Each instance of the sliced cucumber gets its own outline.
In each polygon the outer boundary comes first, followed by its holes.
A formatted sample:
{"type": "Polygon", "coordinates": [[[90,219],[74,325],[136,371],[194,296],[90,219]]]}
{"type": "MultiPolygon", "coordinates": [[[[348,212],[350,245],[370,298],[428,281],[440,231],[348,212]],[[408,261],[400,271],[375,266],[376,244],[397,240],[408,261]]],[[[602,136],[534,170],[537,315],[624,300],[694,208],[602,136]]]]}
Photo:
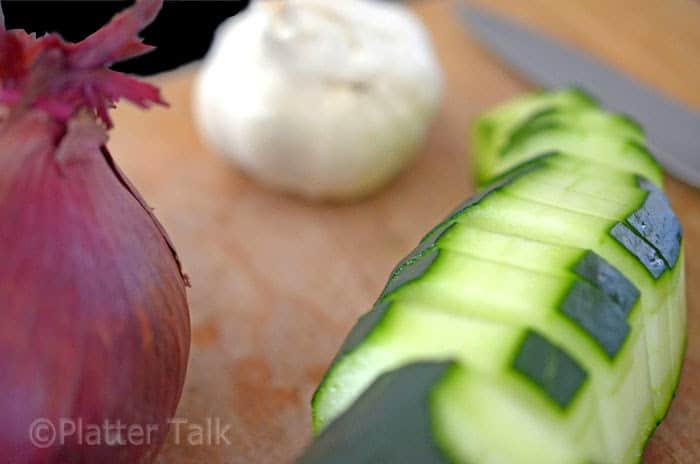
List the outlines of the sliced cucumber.
{"type": "Polygon", "coordinates": [[[314,426],[319,437],[300,462],[315,462],[630,463],[639,461],[644,443],[667,410],[678,381],[685,344],[685,285],[681,226],[661,188],[662,178],[655,160],[644,147],[642,130],[627,118],[602,112],[585,94],[573,90],[527,97],[487,114],[474,126],[479,178],[490,187],[460,205],[422,239],[416,248],[396,266],[374,308],[357,322],[313,398],[314,426]]]}
{"type": "Polygon", "coordinates": [[[684,257],[683,248],[681,247],[679,260],[674,271],[676,275],[676,290],[669,292],[668,303],[671,312],[670,323],[670,332],[672,335],[672,344],[671,351],[674,355],[672,359],[671,376],[676,373],[668,391],[675,392],[679,379],[681,373],[687,338],[685,329],[687,320],[686,303],[686,282],[684,264],[684,257]]]}
{"type": "MultiPolygon", "coordinates": [[[[431,402],[434,406],[433,420],[435,440],[450,458],[451,462],[520,463],[542,464],[547,463],[579,463],[590,462],[591,453],[600,453],[588,448],[592,440],[585,436],[572,442],[567,435],[565,429],[555,424],[565,422],[560,418],[550,417],[539,409],[537,402],[523,401],[513,395],[510,385],[486,375],[482,375],[460,366],[449,372],[436,387],[431,402]],[[472,433],[473,440],[465,440],[464,432],[472,433]]],[[[545,354],[538,354],[557,366],[571,366],[570,362],[559,350],[548,345],[545,354]]],[[[563,374],[569,370],[560,368],[553,374],[544,374],[552,380],[571,379],[571,374],[563,374]]]]}
{"type": "Polygon", "coordinates": [[[392,280],[385,298],[390,299],[395,297],[408,298],[458,313],[514,324],[528,322],[562,344],[567,343],[581,347],[571,351],[584,353],[587,358],[614,361],[627,340],[630,330],[624,311],[598,288],[572,275],[560,277],[446,251],[434,248],[392,280]],[[499,291],[505,287],[509,288],[508,292],[499,291]]]}
{"type": "MultiPolygon", "coordinates": [[[[325,463],[348,464],[380,462],[395,463],[424,463],[449,464],[450,460],[436,443],[432,428],[434,412],[432,402],[434,391],[448,370],[457,368],[454,363],[444,362],[411,364],[394,371],[383,374],[341,418],[326,428],[313,445],[298,460],[298,464],[320,464],[325,463]]],[[[469,439],[464,434],[463,439],[469,439]]]]}
{"type": "MultiPolygon", "coordinates": [[[[326,428],[299,460],[299,464],[319,464],[331,462],[341,464],[371,463],[434,464],[461,462],[583,463],[589,462],[584,445],[593,441],[586,437],[574,442],[561,426],[562,420],[560,413],[547,414],[538,409],[537,396],[532,403],[527,401],[528,391],[517,391],[521,384],[453,362],[419,362],[409,364],[381,375],[348,411],[326,428]],[[510,430],[502,435],[499,430],[510,430]]],[[[575,364],[567,363],[568,358],[546,342],[534,348],[550,360],[557,360],[557,376],[576,371],[575,364]]]]}
{"type": "MultiPolygon", "coordinates": [[[[528,164],[535,164],[542,163],[546,165],[547,169],[538,170],[527,177],[528,181],[588,195],[611,202],[619,203],[621,198],[627,198],[631,195],[643,195],[643,192],[631,193],[630,189],[639,190],[639,176],[628,171],[614,169],[599,163],[581,159],[562,152],[550,152],[530,161],[528,164]]],[[[508,177],[510,173],[506,173],[503,177],[508,177]]]]}
{"type": "Polygon", "coordinates": [[[546,205],[534,204],[509,195],[505,192],[497,192],[456,219],[470,226],[476,226],[483,229],[502,232],[556,244],[590,249],[610,263],[614,263],[619,270],[642,291],[641,306],[646,315],[645,331],[649,348],[649,364],[651,369],[657,415],[666,410],[670,398],[668,388],[664,383],[671,365],[671,334],[667,331],[669,314],[663,303],[667,294],[676,287],[677,273],[666,272],[661,256],[649,244],[622,223],[572,212],[546,205]],[[619,240],[616,230],[625,230],[634,239],[634,243],[619,240]]]}
{"type": "Polygon", "coordinates": [[[437,359],[455,357],[481,370],[490,371],[501,371],[511,362],[518,344],[524,335],[524,329],[495,321],[483,320],[453,311],[445,310],[407,299],[397,299],[380,303],[364,317],[372,315],[376,322],[370,326],[357,326],[352,330],[356,342],[345,347],[344,353],[334,365],[314,399],[316,429],[322,429],[325,424],[340,412],[376,378],[381,372],[416,359],[437,359]],[[359,363],[364,369],[356,369],[359,363]]]}
{"type": "Polygon", "coordinates": [[[424,255],[423,260],[432,262],[428,268],[419,260],[394,280],[394,289],[386,298],[398,297],[428,304],[461,314],[514,324],[528,323],[568,350],[591,372],[596,391],[602,400],[600,414],[607,418],[599,427],[617,429],[618,421],[624,421],[631,436],[615,433],[606,436],[609,455],[620,459],[629,452],[630,443],[649,432],[654,424],[649,373],[646,358],[647,347],[643,331],[641,311],[633,311],[628,326],[624,311],[603,292],[587,282],[569,276],[561,279],[507,265],[463,257],[455,257],[441,250],[438,256],[424,255]],[[631,405],[621,399],[629,395],[638,398],[639,402],[631,405]],[[504,297],[499,294],[500,288],[509,288],[504,297]],[[421,274],[417,269],[425,269],[421,274]]]}
{"type": "Polygon", "coordinates": [[[381,320],[362,341],[342,357],[333,368],[314,399],[316,425],[321,427],[341,411],[383,372],[420,359],[440,359],[453,358],[479,372],[487,373],[503,384],[508,384],[515,403],[519,399],[531,406],[541,409],[539,415],[548,415],[551,428],[565,429],[570,442],[587,442],[587,449],[598,449],[602,438],[593,393],[586,383],[587,374],[574,360],[541,337],[531,336],[532,330],[472,318],[406,300],[397,300],[379,305],[373,312],[382,312],[381,320]],[[545,353],[553,350],[560,354],[559,363],[554,372],[566,382],[552,381],[542,361],[548,358],[529,355],[527,349],[545,353]],[[340,403],[331,400],[344,399],[340,403]]]}
{"type": "Polygon", "coordinates": [[[507,154],[529,138],[536,134],[552,130],[572,128],[583,129],[590,132],[601,133],[636,141],[643,144],[645,140],[644,132],[639,125],[627,116],[602,112],[596,108],[566,107],[562,108],[550,107],[532,114],[510,131],[504,143],[493,147],[496,156],[503,156],[507,154]]]}
{"type": "Polygon", "coordinates": [[[605,133],[592,132],[577,128],[565,127],[538,131],[529,137],[525,137],[516,145],[512,145],[508,151],[501,154],[488,169],[485,169],[478,182],[482,185],[498,175],[541,154],[554,150],[564,151],[574,156],[594,161],[616,169],[631,171],[647,177],[658,186],[662,186],[663,174],[657,162],[647,148],[634,139],[625,138],[605,133]]]}
{"type": "Polygon", "coordinates": [[[473,134],[475,158],[475,170],[478,183],[484,185],[513,166],[549,150],[571,150],[575,155],[594,159],[599,156],[604,163],[641,173],[654,181],[660,181],[661,173],[657,163],[645,147],[644,132],[637,122],[625,115],[607,113],[599,110],[589,97],[577,90],[568,90],[560,92],[527,96],[495,110],[481,117],[474,125],[473,134]]]}
{"type": "Polygon", "coordinates": [[[482,116],[474,125],[473,136],[477,153],[484,156],[479,156],[476,161],[479,162],[494,153],[507,142],[509,136],[518,126],[530,118],[539,113],[561,108],[594,108],[598,105],[590,96],[576,87],[555,92],[546,92],[529,95],[516,99],[482,116]]]}

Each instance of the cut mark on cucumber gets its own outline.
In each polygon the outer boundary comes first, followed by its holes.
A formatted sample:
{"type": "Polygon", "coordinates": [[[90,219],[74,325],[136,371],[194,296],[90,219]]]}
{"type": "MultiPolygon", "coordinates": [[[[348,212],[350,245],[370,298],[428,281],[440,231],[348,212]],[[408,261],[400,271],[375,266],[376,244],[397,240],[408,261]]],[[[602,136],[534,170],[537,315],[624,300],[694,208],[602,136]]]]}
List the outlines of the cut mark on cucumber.
{"type": "Polygon", "coordinates": [[[529,329],[513,362],[514,369],[521,374],[549,396],[561,409],[566,409],[574,399],[577,393],[587,378],[587,373],[578,363],[561,348],[551,343],[536,331],[529,329]]]}
{"type": "MultiPolygon", "coordinates": [[[[562,92],[567,93],[578,100],[582,106],[584,104],[588,106],[599,107],[601,104],[600,100],[592,95],[591,93],[582,87],[577,85],[576,84],[559,91],[562,92]]],[[[546,90],[541,92],[544,94],[547,92],[546,90]]]]}
{"type": "Polygon", "coordinates": [[[643,206],[625,219],[642,237],[658,250],[670,270],[674,267],[679,257],[682,234],[682,226],[675,215],[667,198],[656,186],[646,179],[639,177],[637,182],[641,188],[649,192],[643,206]]]}
{"type": "Polygon", "coordinates": [[[409,282],[420,278],[430,267],[439,255],[440,251],[436,246],[430,246],[414,257],[412,253],[394,272],[381,294],[380,300],[390,293],[409,282]]]}
{"type": "MultiPolygon", "coordinates": [[[[408,261],[413,257],[421,256],[426,250],[435,246],[437,241],[457,223],[448,219],[447,221],[441,223],[437,226],[423,238],[417,247],[411,253],[407,258],[402,261],[402,263],[408,261]]],[[[401,263],[397,268],[397,270],[401,265],[401,263]]]]}
{"type": "Polygon", "coordinates": [[[517,127],[513,131],[501,149],[498,155],[503,156],[509,152],[511,148],[518,145],[524,140],[533,134],[538,132],[561,127],[561,124],[557,120],[546,119],[557,112],[556,106],[550,106],[538,111],[534,113],[530,116],[517,127]]]}
{"type": "Polygon", "coordinates": [[[600,289],[616,303],[622,311],[625,316],[627,316],[640,297],[640,290],[620,271],[590,249],[575,266],[573,271],[578,275],[600,289]]]}
{"type": "MultiPolygon", "coordinates": [[[[450,222],[460,215],[469,208],[479,203],[491,194],[507,186],[519,178],[532,171],[543,166],[537,163],[525,163],[510,171],[505,175],[494,180],[487,188],[474,195],[459,205],[442,223],[450,222]]],[[[431,231],[428,236],[433,232],[431,231]]]]}
{"type": "Polygon", "coordinates": [[[634,140],[644,141],[644,132],[640,125],[623,114],[601,112],[596,109],[581,107],[572,107],[566,108],[554,106],[549,106],[532,114],[513,130],[509,138],[500,151],[500,156],[506,155],[522,143],[526,142],[528,138],[550,130],[571,129],[610,133],[634,140]]]}
{"type": "Polygon", "coordinates": [[[453,366],[453,362],[422,362],[407,365],[381,375],[358,399],[350,408],[330,424],[298,460],[296,464],[350,464],[375,462],[394,463],[424,463],[447,464],[449,461],[435,443],[431,429],[433,423],[430,397],[434,388],[453,366]]]}
{"type": "Polygon", "coordinates": [[[610,235],[614,238],[632,254],[641,263],[654,279],[659,279],[666,269],[666,264],[656,249],[640,236],[635,233],[630,227],[623,223],[618,223],[609,231],[610,235]]]}
{"type": "MultiPolygon", "coordinates": [[[[518,178],[522,175],[526,174],[534,170],[542,168],[546,164],[546,160],[559,154],[557,150],[548,150],[522,163],[517,165],[494,177],[483,192],[485,194],[489,193],[494,189],[502,188],[518,178]]],[[[450,217],[454,217],[468,208],[460,206],[450,217]]],[[[480,192],[477,196],[482,194],[480,192]]]]}
{"type": "MultiPolygon", "coordinates": [[[[507,186],[520,177],[535,169],[541,168],[543,164],[533,163],[526,163],[484,190],[471,197],[462,203],[448,215],[448,217],[435,227],[422,239],[417,248],[412,251],[407,257],[402,260],[392,273],[387,284],[381,294],[380,299],[406,283],[416,279],[423,275],[438,256],[440,250],[434,245],[455,223],[455,219],[465,211],[471,207],[478,204],[491,194],[507,186]]],[[[542,156],[548,156],[554,153],[550,153],[542,156]]]]}
{"type": "Polygon", "coordinates": [[[634,118],[628,114],[622,113],[616,113],[616,116],[622,120],[639,132],[642,137],[645,136],[645,131],[641,124],[634,118]]]}
{"type": "Polygon", "coordinates": [[[598,288],[582,280],[574,283],[567,295],[559,310],[587,333],[605,353],[609,359],[614,359],[624,344],[630,330],[623,311],[614,301],[598,288]]]}
{"type": "Polygon", "coordinates": [[[388,301],[378,301],[371,310],[360,317],[348,335],[331,365],[334,365],[340,358],[353,351],[358,347],[379,323],[383,318],[391,306],[392,303],[388,301]]]}
{"type": "Polygon", "coordinates": [[[630,147],[642,153],[651,160],[658,169],[662,170],[661,166],[658,161],[655,155],[651,151],[648,146],[641,142],[637,140],[629,139],[631,140],[627,140],[626,144],[630,147]]]}
{"type": "MultiPolygon", "coordinates": [[[[336,366],[341,359],[355,350],[366,338],[382,320],[392,305],[391,301],[378,301],[371,310],[361,316],[355,324],[345,339],[341,347],[329,366],[336,366]]],[[[326,372],[321,382],[312,397],[311,404],[315,404],[328,377],[333,371],[331,367],[326,372]]]]}

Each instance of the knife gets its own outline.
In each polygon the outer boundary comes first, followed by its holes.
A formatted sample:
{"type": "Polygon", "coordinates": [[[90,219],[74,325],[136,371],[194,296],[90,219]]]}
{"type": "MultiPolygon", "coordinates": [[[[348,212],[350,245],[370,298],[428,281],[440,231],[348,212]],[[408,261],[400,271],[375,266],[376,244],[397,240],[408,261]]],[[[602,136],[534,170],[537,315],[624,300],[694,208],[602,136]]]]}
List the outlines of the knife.
{"type": "Polygon", "coordinates": [[[700,114],[679,102],[673,100],[640,83],[587,54],[560,44],[556,39],[551,38],[520,25],[473,7],[459,4],[456,11],[459,20],[493,52],[531,81],[548,88],[579,86],[598,98],[606,107],[630,115],[644,126],[647,134],[648,144],[664,168],[673,175],[700,189],[700,114]]]}

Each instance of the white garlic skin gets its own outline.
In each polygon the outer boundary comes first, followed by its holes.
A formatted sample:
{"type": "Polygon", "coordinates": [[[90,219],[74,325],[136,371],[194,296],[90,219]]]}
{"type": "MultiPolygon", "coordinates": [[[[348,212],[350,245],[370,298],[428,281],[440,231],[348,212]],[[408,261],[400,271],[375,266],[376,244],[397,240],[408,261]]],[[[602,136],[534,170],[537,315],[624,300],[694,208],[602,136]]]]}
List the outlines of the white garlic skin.
{"type": "Polygon", "coordinates": [[[272,187],[313,199],[347,200],[368,195],[384,185],[412,160],[424,142],[429,124],[439,104],[442,84],[442,76],[427,33],[421,22],[404,6],[397,3],[372,0],[257,0],[245,11],[221,25],[196,81],[194,92],[195,119],[204,139],[212,148],[238,163],[247,173],[272,187]]]}

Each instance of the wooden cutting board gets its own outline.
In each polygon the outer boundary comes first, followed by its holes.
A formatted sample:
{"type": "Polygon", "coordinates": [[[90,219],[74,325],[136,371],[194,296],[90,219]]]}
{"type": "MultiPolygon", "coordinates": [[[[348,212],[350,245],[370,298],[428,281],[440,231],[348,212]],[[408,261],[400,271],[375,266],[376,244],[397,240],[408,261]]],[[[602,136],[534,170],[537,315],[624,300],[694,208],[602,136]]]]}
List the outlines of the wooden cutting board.
{"type": "MultiPolygon", "coordinates": [[[[358,316],[370,308],[393,265],[415,245],[420,237],[458,202],[474,192],[469,170],[466,129],[477,114],[529,88],[476,43],[450,15],[452,2],[425,0],[411,4],[431,30],[447,79],[445,100],[427,145],[416,163],[380,194],[362,202],[345,206],[312,204],[264,189],[209,151],[199,141],[190,118],[190,85],[195,68],[191,67],[156,78],[172,108],[143,113],[125,105],[115,112],[116,127],[110,143],[114,155],[155,209],[177,245],[193,286],[190,291],[193,341],[188,378],[178,415],[189,424],[180,424],[180,439],[173,434],[159,461],[167,464],[290,463],[311,438],[309,398],[338,347],[358,316]],[[199,444],[190,431],[206,424],[209,417],[231,427],[226,436],[231,443],[199,444]]],[[[650,84],[700,110],[700,4],[691,0],[638,0],[634,2],[590,0],[481,1],[491,9],[526,22],[599,55],[650,84]]],[[[688,351],[678,394],[667,418],[649,443],[644,463],[700,463],[700,263],[700,192],[669,178],[667,191],[685,227],[689,304],[688,351]]]]}

